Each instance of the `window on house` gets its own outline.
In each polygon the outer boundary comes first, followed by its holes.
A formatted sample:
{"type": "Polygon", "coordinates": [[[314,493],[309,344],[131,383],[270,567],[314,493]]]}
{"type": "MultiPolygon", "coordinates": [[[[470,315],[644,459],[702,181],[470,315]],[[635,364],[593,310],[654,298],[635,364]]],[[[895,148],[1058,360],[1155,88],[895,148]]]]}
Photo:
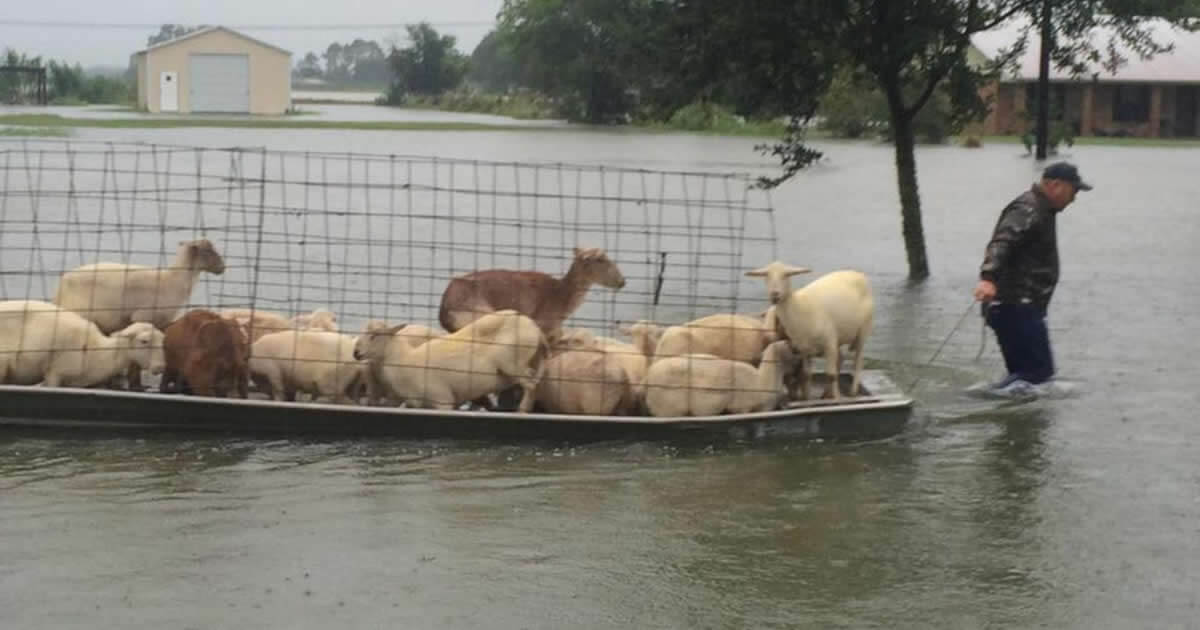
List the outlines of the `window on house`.
{"type": "Polygon", "coordinates": [[[1115,87],[1114,91],[1113,112],[1113,121],[1130,123],[1137,122],[1145,122],[1149,120],[1150,98],[1150,87],[1145,85],[1124,85],[1115,87]]]}

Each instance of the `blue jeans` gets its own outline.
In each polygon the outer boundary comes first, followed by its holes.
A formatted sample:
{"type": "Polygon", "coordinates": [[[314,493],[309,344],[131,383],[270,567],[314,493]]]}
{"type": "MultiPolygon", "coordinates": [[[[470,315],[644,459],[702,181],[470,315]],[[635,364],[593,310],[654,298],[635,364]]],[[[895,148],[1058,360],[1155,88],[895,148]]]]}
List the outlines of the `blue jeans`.
{"type": "Polygon", "coordinates": [[[1046,313],[1039,306],[1032,304],[1005,304],[991,304],[987,309],[986,321],[994,331],[1006,364],[1009,379],[1020,378],[1034,384],[1042,383],[1050,379],[1055,373],[1053,358],[1045,319],[1046,313]]]}

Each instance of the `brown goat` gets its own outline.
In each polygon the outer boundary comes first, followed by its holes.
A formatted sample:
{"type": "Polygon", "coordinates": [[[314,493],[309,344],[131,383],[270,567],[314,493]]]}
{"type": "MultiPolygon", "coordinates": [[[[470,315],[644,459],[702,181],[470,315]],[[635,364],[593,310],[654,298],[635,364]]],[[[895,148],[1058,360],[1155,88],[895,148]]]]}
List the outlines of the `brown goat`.
{"type": "Polygon", "coordinates": [[[164,349],[166,365],[160,386],[160,392],[170,392],[173,387],[183,392],[198,395],[226,397],[235,392],[238,397],[248,398],[248,346],[244,334],[236,323],[228,321],[211,311],[196,309],[189,312],[168,326],[165,334],[164,349]]]}
{"type": "Polygon", "coordinates": [[[464,327],[485,314],[504,309],[513,309],[533,319],[552,344],[560,334],[563,322],[582,304],[592,283],[618,290],[625,286],[625,280],[615,263],[610,260],[603,248],[576,248],[572,265],[561,279],[542,272],[499,269],[476,271],[453,278],[444,291],[439,310],[439,320],[444,329],[452,333],[464,327]]]}

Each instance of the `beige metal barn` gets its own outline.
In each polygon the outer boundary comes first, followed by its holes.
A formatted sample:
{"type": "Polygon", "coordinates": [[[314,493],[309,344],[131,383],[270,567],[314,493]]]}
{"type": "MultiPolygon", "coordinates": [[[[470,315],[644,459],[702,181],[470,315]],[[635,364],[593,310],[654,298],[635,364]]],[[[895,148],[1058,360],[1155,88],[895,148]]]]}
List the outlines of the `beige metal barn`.
{"type": "Polygon", "coordinates": [[[156,44],[134,54],[132,60],[137,72],[138,105],[153,113],[213,113],[282,114],[291,106],[291,52],[221,26],[202,29],[172,40],[156,44]]]}

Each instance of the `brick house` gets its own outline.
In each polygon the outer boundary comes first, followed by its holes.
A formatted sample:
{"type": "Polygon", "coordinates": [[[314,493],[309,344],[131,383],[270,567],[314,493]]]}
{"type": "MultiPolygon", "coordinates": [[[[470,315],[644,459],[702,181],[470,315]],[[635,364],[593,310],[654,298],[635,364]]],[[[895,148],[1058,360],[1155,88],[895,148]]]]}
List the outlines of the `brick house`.
{"type": "MultiPolygon", "coordinates": [[[[1114,75],[1098,66],[1082,78],[1074,78],[1066,71],[1050,67],[1050,102],[1052,119],[1068,123],[1077,135],[1125,135],[1143,137],[1200,137],[1200,33],[1189,33],[1162,22],[1153,25],[1157,42],[1174,42],[1175,50],[1144,60],[1133,54],[1126,54],[1127,61],[1114,75]]],[[[1032,108],[1036,100],[1039,41],[1033,35],[1015,71],[984,90],[994,99],[991,111],[983,124],[984,133],[994,135],[1021,134],[1032,127],[1032,108]]],[[[1016,39],[1016,29],[1011,28],[978,34],[972,42],[979,52],[990,58],[1003,46],[1009,45],[1016,39]]],[[[1107,42],[1105,33],[1099,31],[1092,40],[1104,51],[1107,42]]]]}

